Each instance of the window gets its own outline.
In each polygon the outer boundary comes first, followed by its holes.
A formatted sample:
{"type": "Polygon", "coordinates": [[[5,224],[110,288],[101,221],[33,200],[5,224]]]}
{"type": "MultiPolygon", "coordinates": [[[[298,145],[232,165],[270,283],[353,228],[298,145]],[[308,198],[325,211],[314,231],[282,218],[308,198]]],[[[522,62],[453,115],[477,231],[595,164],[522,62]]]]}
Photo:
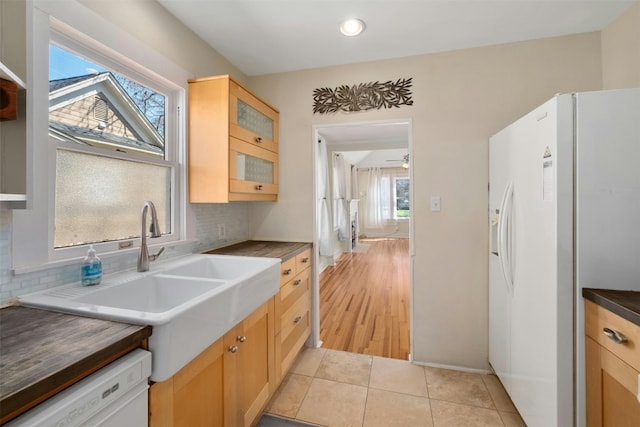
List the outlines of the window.
{"type": "Polygon", "coordinates": [[[409,178],[394,177],[394,197],[395,201],[394,208],[394,219],[405,219],[410,217],[410,199],[409,184],[410,186],[409,178]]]}
{"type": "Polygon", "coordinates": [[[368,191],[366,199],[364,222],[365,227],[370,229],[383,228],[391,221],[396,220],[408,220],[410,217],[410,180],[406,169],[394,168],[370,168],[368,174],[368,191]]]}
{"type": "Polygon", "coordinates": [[[170,131],[173,124],[169,119],[168,108],[176,103],[171,89],[138,69],[134,70],[111,62],[105,52],[95,52],[86,46],[75,43],[66,44],[67,39],[62,35],[59,42],[54,36],[49,48],[49,141],[55,145],[55,190],[53,214],[53,246],[56,250],[94,243],[113,242],[140,237],[141,210],[146,200],[151,200],[156,206],[163,236],[171,237],[174,233],[175,213],[176,142],[170,131]]]}

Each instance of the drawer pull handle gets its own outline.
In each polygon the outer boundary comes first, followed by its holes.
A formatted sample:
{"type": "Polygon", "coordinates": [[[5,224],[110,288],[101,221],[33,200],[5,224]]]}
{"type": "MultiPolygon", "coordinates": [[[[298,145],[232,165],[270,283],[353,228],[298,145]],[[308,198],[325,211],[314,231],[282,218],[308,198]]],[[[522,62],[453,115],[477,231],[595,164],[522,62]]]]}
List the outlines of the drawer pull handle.
{"type": "Polygon", "coordinates": [[[293,285],[296,286],[300,285],[302,282],[302,280],[300,279],[298,279],[294,281],[293,285]]]}
{"type": "Polygon", "coordinates": [[[238,351],[238,347],[234,345],[228,347],[228,351],[232,353],[236,353],[238,351]]]}
{"type": "Polygon", "coordinates": [[[255,189],[259,191],[263,190],[263,185],[257,185],[256,184],[255,189]]]}
{"type": "Polygon", "coordinates": [[[627,338],[621,333],[615,330],[614,330],[607,328],[603,328],[603,333],[609,338],[617,344],[622,344],[626,342],[627,338]]]}
{"type": "Polygon", "coordinates": [[[309,258],[307,257],[304,258],[300,261],[303,263],[307,263],[309,262],[309,258]]]}
{"type": "Polygon", "coordinates": [[[292,273],[292,269],[287,269],[283,271],[283,275],[290,275],[292,273]]]}
{"type": "Polygon", "coordinates": [[[238,342],[243,343],[246,341],[246,336],[238,336],[237,339],[238,342]]]}
{"type": "Polygon", "coordinates": [[[261,143],[263,142],[263,138],[261,137],[256,137],[255,140],[257,143],[261,143]]]}
{"type": "Polygon", "coordinates": [[[302,319],[302,316],[297,316],[294,320],[294,324],[298,324],[302,319]]]}

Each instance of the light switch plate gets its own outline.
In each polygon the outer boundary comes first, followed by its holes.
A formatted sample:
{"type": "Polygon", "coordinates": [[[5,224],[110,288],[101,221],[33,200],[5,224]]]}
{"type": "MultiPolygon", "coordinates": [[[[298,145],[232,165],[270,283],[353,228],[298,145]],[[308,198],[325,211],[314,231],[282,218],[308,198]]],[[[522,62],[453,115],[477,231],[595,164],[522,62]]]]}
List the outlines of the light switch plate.
{"type": "Polygon", "coordinates": [[[437,212],[441,211],[441,200],[440,196],[432,196],[430,200],[431,207],[431,211],[433,212],[437,212]]]}

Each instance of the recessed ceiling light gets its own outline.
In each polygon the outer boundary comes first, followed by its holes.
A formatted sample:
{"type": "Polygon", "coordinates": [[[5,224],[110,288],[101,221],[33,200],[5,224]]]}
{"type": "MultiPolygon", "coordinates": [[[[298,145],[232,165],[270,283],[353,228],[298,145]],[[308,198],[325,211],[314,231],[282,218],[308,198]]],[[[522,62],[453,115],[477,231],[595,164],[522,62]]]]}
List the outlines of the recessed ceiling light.
{"type": "Polygon", "coordinates": [[[365,23],[361,20],[356,18],[352,18],[346,20],[341,23],[340,28],[341,33],[346,36],[355,36],[361,33],[365,28],[365,23]]]}

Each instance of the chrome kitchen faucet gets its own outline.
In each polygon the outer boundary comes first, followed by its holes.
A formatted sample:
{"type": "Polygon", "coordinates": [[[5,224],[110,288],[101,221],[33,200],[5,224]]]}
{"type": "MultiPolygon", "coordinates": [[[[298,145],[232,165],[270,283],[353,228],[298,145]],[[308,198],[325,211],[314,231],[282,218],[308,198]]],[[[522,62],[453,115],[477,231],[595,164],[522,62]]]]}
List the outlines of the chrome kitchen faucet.
{"type": "Polygon", "coordinates": [[[147,211],[149,208],[151,213],[150,236],[152,238],[156,238],[161,236],[161,232],[159,227],[156,209],[154,204],[150,201],[146,201],[142,209],[142,220],[141,243],[137,266],[137,272],[149,271],[149,262],[157,259],[164,250],[163,246],[158,253],[151,255],[148,254],[146,222],[147,211]]]}

